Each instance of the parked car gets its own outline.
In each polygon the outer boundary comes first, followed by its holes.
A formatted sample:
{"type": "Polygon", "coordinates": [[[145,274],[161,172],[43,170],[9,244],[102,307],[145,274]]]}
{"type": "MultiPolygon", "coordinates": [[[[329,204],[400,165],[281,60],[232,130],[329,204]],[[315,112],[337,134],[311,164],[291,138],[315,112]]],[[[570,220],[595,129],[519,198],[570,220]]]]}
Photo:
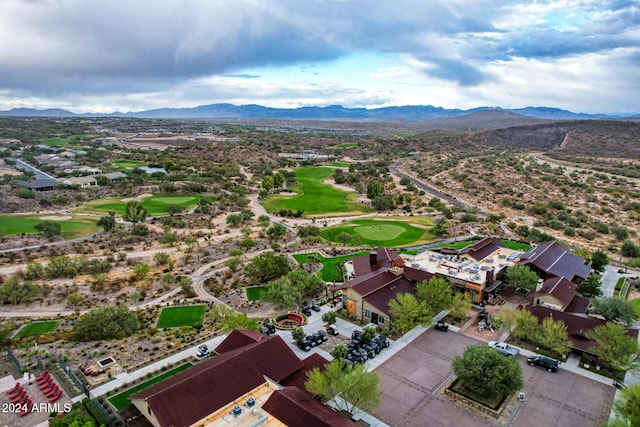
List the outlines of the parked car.
{"type": "Polygon", "coordinates": [[[443,321],[442,320],[438,320],[434,326],[435,329],[440,331],[444,331],[444,332],[448,331],[448,329],[449,325],[443,321]]]}
{"type": "Polygon", "coordinates": [[[337,326],[333,324],[327,327],[326,332],[327,334],[335,336],[339,335],[338,331],[337,330],[337,326]]]}
{"type": "Polygon", "coordinates": [[[545,356],[536,355],[537,356],[528,357],[527,362],[529,365],[534,366],[545,369],[549,372],[556,372],[558,369],[558,361],[545,356]]]}
{"type": "Polygon", "coordinates": [[[502,354],[506,356],[519,356],[519,349],[516,348],[507,344],[508,343],[502,342],[491,341],[487,343],[491,347],[495,349],[502,354]]]}
{"type": "Polygon", "coordinates": [[[320,307],[316,304],[312,304],[314,305],[311,305],[311,309],[316,312],[320,312],[321,311],[320,307]]]}
{"type": "Polygon", "coordinates": [[[303,306],[301,310],[303,314],[305,314],[307,316],[311,316],[312,312],[311,313],[311,308],[308,306],[303,306]]]}

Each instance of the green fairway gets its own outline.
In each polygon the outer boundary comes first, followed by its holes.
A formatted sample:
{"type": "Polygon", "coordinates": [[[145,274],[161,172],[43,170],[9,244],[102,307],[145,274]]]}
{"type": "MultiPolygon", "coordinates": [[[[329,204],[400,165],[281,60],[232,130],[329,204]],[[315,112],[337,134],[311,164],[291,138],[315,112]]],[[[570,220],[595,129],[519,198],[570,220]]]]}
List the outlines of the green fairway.
{"type": "Polygon", "coordinates": [[[125,160],[117,160],[110,163],[114,165],[117,167],[122,170],[133,170],[139,167],[147,165],[147,163],[141,161],[125,160]]]}
{"type": "Polygon", "coordinates": [[[505,240],[501,240],[502,243],[508,248],[514,250],[525,252],[527,252],[533,248],[528,244],[514,241],[505,240]]]}
{"type": "Polygon", "coordinates": [[[336,161],[334,162],[330,162],[326,164],[329,166],[331,166],[341,168],[348,168],[350,165],[350,163],[346,162],[340,162],[336,161]]]}
{"type": "Polygon", "coordinates": [[[206,306],[204,305],[195,305],[193,306],[167,307],[162,309],[162,310],[157,323],[157,328],[166,328],[186,326],[192,326],[199,323],[202,324],[206,306]]]}
{"type": "Polygon", "coordinates": [[[28,337],[46,335],[53,332],[58,326],[62,322],[59,320],[54,321],[35,321],[30,323],[26,325],[16,334],[16,338],[28,337]]]}
{"type": "MultiPolygon", "coordinates": [[[[196,205],[202,197],[198,195],[159,195],[145,198],[140,201],[143,207],[147,210],[149,215],[159,215],[166,214],[166,207],[170,205],[177,205],[189,209],[196,205]]],[[[111,210],[121,215],[124,213],[126,205],[128,202],[129,198],[109,198],[105,199],[101,199],[89,202],[76,209],[77,211],[103,214],[111,210]]]]}
{"type": "MultiPolygon", "coordinates": [[[[0,215],[0,236],[4,236],[22,234],[37,234],[39,233],[34,227],[38,224],[44,221],[53,221],[47,217],[56,217],[63,218],[67,216],[47,215],[0,215]]],[[[66,239],[73,239],[89,235],[101,229],[96,225],[97,219],[92,217],[79,215],[72,215],[71,219],[61,220],[56,220],[60,225],[60,235],[66,239]]]]}
{"type": "Polygon", "coordinates": [[[108,400],[118,411],[132,404],[128,397],[155,384],[193,366],[191,363],[186,363],[149,380],[109,398],[108,400]]]}
{"type": "Polygon", "coordinates": [[[304,217],[315,216],[329,216],[333,214],[354,215],[371,212],[368,206],[355,202],[357,192],[344,192],[322,182],[330,178],[335,169],[324,167],[302,167],[295,170],[298,184],[291,189],[296,195],[271,195],[261,203],[268,212],[272,213],[282,209],[289,209],[293,211],[304,210],[304,217]]]}
{"type": "Polygon", "coordinates": [[[267,291],[268,287],[269,286],[252,286],[245,288],[246,290],[247,301],[254,301],[261,300],[263,294],[267,291]]]}
{"type": "Polygon", "coordinates": [[[340,144],[328,147],[328,148],[335,149],[345,149],[354,148],[358,146],[358,144],[354,143],[344,143],[340,144]]]}
{"type": "Polygon", "coordinates": [[[426,243],[434,239],[428,228],[433,223],[430,219],[422,217],[414,217],[410,219],[403,217],[389,217],[384,219],[359,219],[346,222],[339,226],[322,229],[320,234],[323,238],[332,242],[338,242],[342,243],[340,237],[346,233],[351,235],[352,239],[346,244],[363,244],[377,246],[394,247],[426,243]]]}
{"type": "Polygon", "coordinates": [[[631,301],[631,303],[635,309],[636,312],[638,317],[640,318],[640,298],[636,298],[631,301]]]}
{"type": "Polygon", "coordinates": [[[56,137],[44,139],[40,141],[41,144],[46,145],[51,147],[62,148],[68,148],[80,150],[84,150],[82,146],[74,145],[72,144],[77,144],[80,142],[87,142],[93,138],[97,137],[99,135],[85,134],[75,135],[67,137],[56,137]]]}
{"type": "MultiPolygon", "coordinates": [[[[507,248],[523,252],[526,252],[530,250],[531,246],[527,244],[513,241],[505,240],[500,240],[507,248]]],[[[461,242],[438,245],[432,248],[450,248],[459,250],[474,244],[478,242],[478,240],[473,240],[471,241],[465,241],[461,242]]]]}
{"type": "Polygon", "coordinates": [[[321,279],[326,282],[343,281],[344,279],[341,274],[339,267],[341,262],[360,256],[368,255],[370,253],[365,251],[337,257],[325,258],[318,253],[298,254],[294,254],[293,256],[296,261],[301,264],[308,262],[309,257],[315,257],[318,261],[322,263],[323,267],[318,274],[321,279]]]}

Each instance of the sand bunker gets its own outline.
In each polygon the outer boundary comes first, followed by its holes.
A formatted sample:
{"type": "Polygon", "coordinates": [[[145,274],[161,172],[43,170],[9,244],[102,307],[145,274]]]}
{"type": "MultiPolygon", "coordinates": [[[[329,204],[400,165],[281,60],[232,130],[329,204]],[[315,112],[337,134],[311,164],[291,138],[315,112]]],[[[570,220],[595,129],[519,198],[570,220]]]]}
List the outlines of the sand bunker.
{"type": "Polygon", "coordinates": [[[145,193],[135,197],[133,197],[121,199],[122,202],[136,201],[140,201],[146,198],[151,197],[154,195],[150,193],[145,193]]]}
{"type": "Polygon", "coordinates": [[[72,217],[68,215],[51,215],[49,216],[44,216],[39,218],[42,220],[60,221],[64,221],[72,219],[72,217]]]}

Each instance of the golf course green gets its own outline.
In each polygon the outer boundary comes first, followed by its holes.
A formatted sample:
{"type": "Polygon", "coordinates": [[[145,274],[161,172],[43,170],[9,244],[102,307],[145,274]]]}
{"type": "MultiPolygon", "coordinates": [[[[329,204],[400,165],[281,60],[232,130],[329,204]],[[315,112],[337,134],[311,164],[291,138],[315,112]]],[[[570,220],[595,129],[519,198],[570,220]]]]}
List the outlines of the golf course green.
{"type": "MultiPolygon", "coordinates": [[[[147,211],[149,215],[159,215],[166,214],[166,208],[170,205],[177,205],[189,209],[197,204],[202,196],[195,195],[151,195],[140,200],[140,202],[147,211]]],[[[89,202],[76,209],[79,212],[83,212],[103,214],[111,210],[121,215],[124,213],[126,205],[132,198],[107,198],[89,202]]]]}
{"type": "Polygon", "coordinates": [[[21,234],[40,234],[34,227],[38,224],[45,221],[54,221],[60,223],[60,235],[66,239],[73,239],[89,235],[101,229],[96,224],[96,218],[88,216],[76,215],[0,215],[0,236],[16,235],[21,234]]]}
{"type": "Polygon", "coordinates": [[[297,185],[290,189],[296,194],[290,195],[279,194],[270,196],[261,203],[267,211],[272,213],[282,209],[289,209],[293,211],[304,210],[304,217],[325,217],[339,215],[356,215],[371,212],[371,207],[355,202],[357,192],[346,192],[323,183],[323,181],[330,178],[334,172],[334,168],[322,167],[303,167],[295,169],[297,185]]]}
{"type": "Polygon", "coordinates": [[[345,222],[339,226],[322,229],[320,234],[323,238],[332,242],[347,244],[363,244],[377,246],[394,247],[425,243],[435,239],[428,229],[433,225],[429,218],[419,217],[385,217],[374,219],[358,219],[345,222]],[[347,235],[351,235],[351,240],[346,241],[347,235]]]}

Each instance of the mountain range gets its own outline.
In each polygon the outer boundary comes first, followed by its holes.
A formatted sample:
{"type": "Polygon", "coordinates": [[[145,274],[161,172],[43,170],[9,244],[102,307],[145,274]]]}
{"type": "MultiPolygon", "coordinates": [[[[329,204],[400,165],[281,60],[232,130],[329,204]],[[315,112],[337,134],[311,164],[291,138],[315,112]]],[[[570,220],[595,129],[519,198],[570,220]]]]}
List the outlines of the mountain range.
{"type": "Polygon", "coordinates": [[[576,113],[561,109],[546,107],[529,107],[517,109],[504,109],[496,107],[481,107],[467,110],[442,108],[429,105],[423,106],[396,106],[370,109],[362,108],[347,108],[337,105],[322,107],[303,107],[291,109],[274,108],[257,105],[236,105],[225,103],[219,103],[188,108],[165,108],[126,113],[116,112],[107,114],[85,113],[78,114],[62,109],[47,109],[15,108],[10,110],[0,111],[0,116],[29,117],[119,117],[169,119],[297,119],[305,120],[314,119],[349,120],[401,120],[420,121],[464,116],[484,111],[503,112],[506,116],[510,114],[538,119],[559,120],[621,119],[629,117],[612,115],[576,113]]]}

